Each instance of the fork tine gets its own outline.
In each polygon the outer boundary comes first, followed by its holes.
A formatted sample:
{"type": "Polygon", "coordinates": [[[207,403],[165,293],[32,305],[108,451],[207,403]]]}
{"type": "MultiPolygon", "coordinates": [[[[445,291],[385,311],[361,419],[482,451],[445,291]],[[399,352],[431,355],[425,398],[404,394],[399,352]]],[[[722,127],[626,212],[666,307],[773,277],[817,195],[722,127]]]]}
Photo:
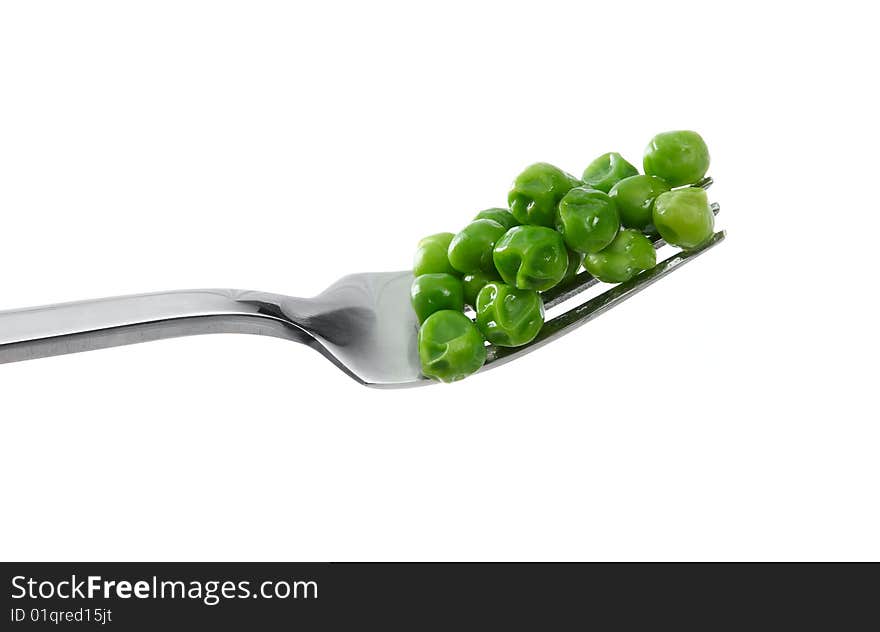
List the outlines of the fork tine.
{"type": "Polygon", "coordinates": [[[714,183],[713,177],[706,176],[701,180],[689,186],[707,189],[714,183]]]}
{"type": "MultiPolygon", "coordinates": [[[[586,271],[582,271],[566,283],[561,284],[553,288],[542,293],[542,298],[544,303],[545,309],[549,309],[571,298],[597,284],[599,282],[586,271]]],[[[667,244],[662,238],[657,238],[653,243],[656,250],[667,244]]],[[[720,211],[720,205],[713,202],[710,206],[716,217],[720,211]]]]}
{"type": "Polygon", "coordinates": [[[725,238],[725,231],[719,231],[708,241],[697,249],[676,253],[649,270],[643,272],[626,282],[617,285],[607,291],[545,323],[537,337],[530,343],[521,347],[503,347],[491,346],[487,349],[488,353],[486,367],[494,367],[531,351],[573,330],[614,307],[718,244],[725,238]]]}

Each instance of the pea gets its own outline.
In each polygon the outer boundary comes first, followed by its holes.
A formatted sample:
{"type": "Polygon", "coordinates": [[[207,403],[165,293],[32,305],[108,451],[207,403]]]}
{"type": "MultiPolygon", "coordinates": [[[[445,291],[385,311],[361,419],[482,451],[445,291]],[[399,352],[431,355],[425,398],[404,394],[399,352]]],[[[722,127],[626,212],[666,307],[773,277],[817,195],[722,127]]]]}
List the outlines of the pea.
{"type": "Polygon", "coordinates": [[[460,311],[444,310],[432,313],[420,327],[418,338],[418,348],[422,373],[426,376],[445,382],[453,382],[464,378],[480,369],[486,360],[486,350],[483,337],[475,324],[460,311]]]}
{"type": "Polygon", "coordinates": [[[625,229],[620,231],[608,247],[597,253],[586,254],[584,265],[587,271],[599,280],[608,283],[620,283],[628,280],[640,272],[654,267],[656,263],[656,252],[650,240],[639,232],[632,229],[625,229]]]}
{"type": "Polygon", "coordinates": [[[519,226],[511,229],[496,243],[494,251],[494,261],[496,269],[506,283],[520,289],[543,291],[551,288],[560,282],[564,276],[569,264],[569,258],[562,236],[554,230],[540,226],[519,226]]]}
{"type": "Polygon", "coordinates": [[[458,271],[466,274],[484,270],[492,271],[493,267],[493,251],[496,241],[507,231],[502,225],[492,220],[483,219],[473,221],[457,234],[453,238],[449,245],[448,256],[450,264],[458,271]]]}
{"type": "Polygon", "coordinates": [[[556,227],[563,236],[568,247],[573,250],[585,253],[600,251],[612,241],[619,230],[620,222],[615,202],[605,192],[585,187],[571,189],[560,201],[556,227]]]}
{"type": "Polygon", "coordinates": [[[420,323],[435,312],[442,310],[453,310],[462,311],[464,307],[463,292],[463,282],[458,278],[446,273],[436,273],[423,275],[416,277],[411,286],[411,303],[420,323]]]}
{"type": "Polygon", "coordinates": [[[581,253],[568,249],[568,266],[561,282],[565,282],[570,280],[576,276],[580,269],[584,260],[584,253],[581,253]]]}
{"type": "Polygon", "coordinates": [[[610,197],[615,201],[621,224],[625,227],[646,230],[652,222],[652,211],[656,197],[670,189],[669,185],[663,180],[655,176],[647,175],[635,175],[624,179],[614,185],[609,193],[610,197]]]}
{"type": "Polygon", "coordinates": [[[653,222],[657,230],[667,243],[686,249],[694,248],[700,245],[712,236],[714,231],[714,215],[709,204],[706,191],[699,188],[685,188],[664,193],[657,197],[653,211],[653,222]]]}
{"type": "Polygon", "coordinates": [[[479,212],[474,218],[475,220],[480,219],[489,219],[497,222],[500,224],[507,230],[520,224],[509,210],[498,208],[491,208],[479,212]]]}
{"type": "Polygon", "coordinates": [[[638,174],[638,169],[625,160],[619,153],[611,152],[602,155],[591,162],[584,171],[582,178],[584,185],[607,193],[616,183],[625,178],[638,174]]]}
{"type": "Polygon", "coordinates": [[[419,241],[413,262],[413,274],[417,277],[425,274],[444,273],[459,275],[449,262],[447,252],[451,241],[454,237],[453,233],[444,232],[428,236],[419,241]]]}
{"type": "Polygon", "coordinates": [[[530,290],[520,290],[504,283],[490,282],[480,292],[477,299],[476,314],[476,323],[486,339],[494,345],[509,347],[520,346],[532,341],[543,327],[544,313],[543,301],[537,292],[530,290]]]}
{"type": "Polygon", "coordinates": [[[558,203],[570,189],[581,184],[577,179],[554,166],[547,163],[536,163],[526,168],[516,179],[508,196],[509,205],[512,213],[520,224],[537,225],[548,227],[554,226],[558,203]]]}
{"type": "Polygon", "coordinates": [[[672,131],[657,134],[646,147],[643,162],[645,174],[660,177],[673,187],[696,183],[705,176],[710,164],[710,158],[707,146],[700,135],[692,131],[672,131]]]}
{"type": "Polygon", "coordinates": [[[464,303],[475,308],[477,296],[482,288],[487,284],[494,281],[501,281],[501,278],[494,269],[491,271],[479,271],[473,274],[466,275],[462,278],[464,294],[464,303]]]}

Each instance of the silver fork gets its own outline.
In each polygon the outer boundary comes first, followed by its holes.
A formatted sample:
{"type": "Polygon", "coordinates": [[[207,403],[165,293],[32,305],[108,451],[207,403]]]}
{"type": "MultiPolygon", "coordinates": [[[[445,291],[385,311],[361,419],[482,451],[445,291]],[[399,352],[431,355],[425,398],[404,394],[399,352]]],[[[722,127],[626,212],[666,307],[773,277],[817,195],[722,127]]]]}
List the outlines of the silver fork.
{"type": "MultiPolygon", "coordinates": [[[[221,289],[189,290],[109,298],[0,312],[0,364],[184,336],[219,333],[242,333],[272,336],[310,345],[360,384],[376,387],[397,388],[433,383],[421,375],[417,349],[417,322],[409,301],[411,271],[352,274],[342,278],[316,297],[306,299],[262,292],[221,289]]],[[[518,348],[490,347],[483,371],[530,352],[592,320],[721,242],[726,234],[721,230],[699,249],[674,254],[643,273],[546,322],[536,340],[518,348]]],[[[595,285],[597,281],[584,271],[569,282],[543,294],[548,309],[595,285]]],[[[694,186],[708,187],[712,180],[708,178],[694,186]]],[[[664,245],[658,238],[655,248],[664,245]]]]}

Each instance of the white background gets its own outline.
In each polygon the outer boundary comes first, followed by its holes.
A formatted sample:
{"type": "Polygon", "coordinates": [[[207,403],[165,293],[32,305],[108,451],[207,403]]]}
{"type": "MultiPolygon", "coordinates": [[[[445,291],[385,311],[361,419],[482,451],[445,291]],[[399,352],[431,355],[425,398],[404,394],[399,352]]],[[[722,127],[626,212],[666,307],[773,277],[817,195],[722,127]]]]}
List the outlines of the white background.
{"type": "Polygon", "coordinates": [[[5,2],[0,9],[0,309],[111,295],[193,287],[238,287],[309,296],[348,272],[405,269],[420,236],[461,227],[479,209],[504,203],[510,180],[528,163],[547,160],[577,174],[597,154],[618,150],[636,164],[650,136],[666,129],[696,128],[708,142],[727,241],[688,267],[569,337],[505,367],[455,385],[396,391],[364,389],[308,348],[268,338],[224,336],[174,340],[0,367],[0,559],[350,560],[880,560],[877,289],[878,237],[876,25],[857,3],[592,3],[546,1],[538,3],[5,2]]]}

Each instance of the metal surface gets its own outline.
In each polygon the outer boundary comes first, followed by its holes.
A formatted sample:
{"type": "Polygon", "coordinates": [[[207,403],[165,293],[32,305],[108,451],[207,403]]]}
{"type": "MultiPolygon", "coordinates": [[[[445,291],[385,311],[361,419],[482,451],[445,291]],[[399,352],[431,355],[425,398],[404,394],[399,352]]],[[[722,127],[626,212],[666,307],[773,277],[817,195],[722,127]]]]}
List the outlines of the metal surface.
{"type": "Polygon", "coordinates": [[[303,299],[260,292],[215,289],[171,292],[112,298],[0,312],[0,364],[176,337],[218,333],[241,333],[272,336],[303,343],[316,349],[359,382],[375,386],[403,386],[424,381],[419,371],[416,343],[417,322],[409,303],[411,272],[353,274],[343,278],[315,298],[303,299]]]}
{"type": "MultiPolygon", "coordinates": [[[[305,299],[261,292],[219,289],[180,291],[111,298],[0,312],[0,364],[177,337],[217,333],[242,333],[277,337],[311,346],[360,383],[377,387],[405,387],[433,383],[421,375],[417,349],[418,324],[409,299],[412,276],[409,271],[356,274],[344,277],[316,297],[305,299]]],[[[725,239],[723,231],[696,250],[674,254],[656,266],[547,322],[535,340],[519,348],[489,347],[485,370],[531,351],[567,333],[637,293],[725,239]]],[[[584,271],[567,284],[543,294],[547,309],[598,283],[584,271]]],[[[712,180],[708,178],[695,186],[708,187],[712,180]]],[[[664,245],[658,238],[655,248],[664,245]]]]}

